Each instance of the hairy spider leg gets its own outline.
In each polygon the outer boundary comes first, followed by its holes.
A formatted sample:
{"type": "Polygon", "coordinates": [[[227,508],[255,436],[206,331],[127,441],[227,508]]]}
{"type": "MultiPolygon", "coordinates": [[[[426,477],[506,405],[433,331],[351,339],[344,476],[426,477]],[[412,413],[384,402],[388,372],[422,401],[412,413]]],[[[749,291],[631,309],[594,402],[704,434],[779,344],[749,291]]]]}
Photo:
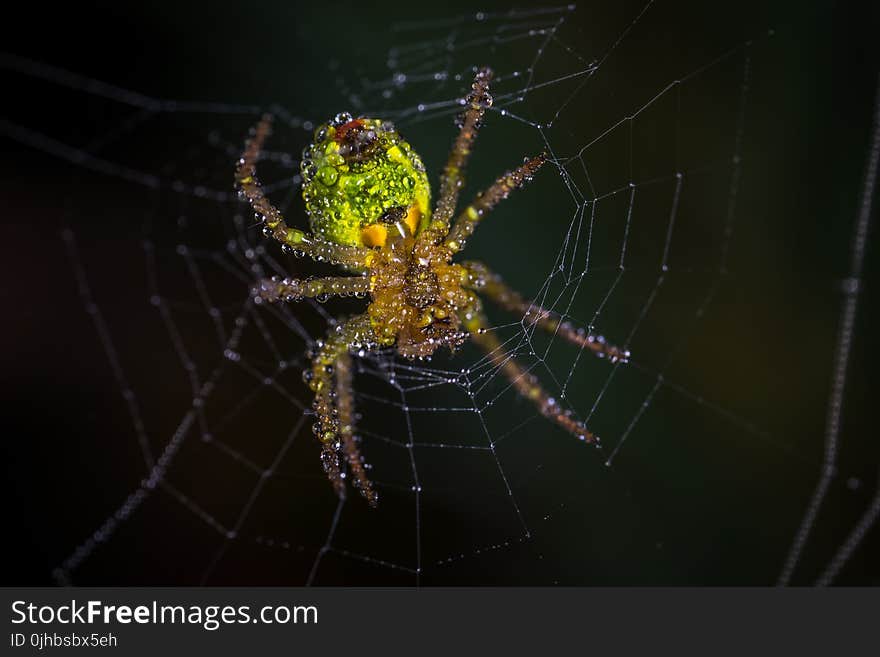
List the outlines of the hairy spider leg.
{"type": "Polygon", "coordinates": [[[580,347],[587,349],[600,358],[606,358],[613,363],[627,363],[631,356],[630,351],[608,343],[603,336],[592,334],[580,327],[575,327],[571,322],[562,319],[559,315],[536,304],[526,301],[521,295],[506,284],[499,275],[493,272],[482,262],[468,261],[460,264],[467,270],[469,279],[467,286],[483,295],[508,312],[521,315],[525,323],[530,326],[535,325],[580,347]]]}
{"type": "Polygon", "coordinates": [[[352,361],[351,356],[347,350],[340,353],[336,363],[336,385],[337,397],[336,401],[338,414],[339,428],[343,451],[349,466],[349,470],[352,476],[351,482],[353,487],[360,491],[371,507],[376,507],[378,503],[378,495],[366,473],[364,462],[358,445],[359,439],[355,434],[355,421],[354,398],[352,380],[352,361]]]}
{"type": "Polygon", "coordinates": [[[599,444],[599,438],[587,428],[585,424],[574,417],[571,411],[562,407],[557,400],[547,393],[536,376],[525,370],[510,354],[506,353],[502,344],[495,333],[487,329],[488,323],[483,313],[476,313],[474,321],[467,323],[473,340],[487,355],[495,367],[501,371],[520,395],[532,402],[543,416],[549,419],[583,442],[590,444],[599,444]]]}
{"type": "MultiPolygon", "coordinates": [[[[362,314],[351,318],[329,331],[325,340],[316,343],[310,369],[306,370],[305,379],[314,394],[313,408],[316,418],[313,430],[321,445],[321,459],[325,472],[339,495],[344,495],[344,480],[341,469],[340,456],[344,449],[349,453],[349,448],[345,446],[346,436],[345,425],[351,434],[351,414],[346,418],[341,417],[339,405],[339,388],[338,367],[340,360],[347,357],[349,348],[371,348],[375,342],[368,314],[362,314]]],[[[369,500],[370,487],[361,487],[361,493],[369,500]]],[[[358,473],[353,470],[356,478],[358,473]]]]}
{"type": "Polygon", "coordinates": [[[235,170],[235,180],[242,196],[247,200],[259,219],[264,225],[264,235],[272,237],[282,244],[285,249],[308,256],[319,262],[327,262],[355,269],[362,269],[367,265],[372,255],[371,251],[364,247],[341,245],[295,228],[288,227],[280,211],[269,201],[256,177],[256,164],[266,139],[271,133],[272,115],[265,114],[253,129],[251,138],[247,140],[244,151],[235,170]]]}
{"type": "Polygon", "coordinates": [[[522,165],[502,175],[486,190],[478,195],[471,204],[460,213],[455,222],[445,241],[445,245],[452,253],[456,253],[464,249],[467,239],[472,235],[481,219],[501,201],[507,198],[512,191],[531,181],[534,175],[547,159],[543,153],[530,159],[526,159],[522,165]]]}
{"type": "Polygon", "coordinates": [[[291,302],[298,301],[304,298],[315,298],[322,302],[330,297],[347,296],[366,297],[370,291],[370,279],[366,276],[337,276],[315,277],[303,280],[293,278],[273,276],[274,277],[262,279],[252,290],[253,297],[258,304],[264,301],[272,302],[283,301],[291,302]]]}
{"type": "Polygon", "coordinates": [[[448,233],[451,218],[455,210],[460,190],[464,182],[464,172],[478,131],[486,110],[492,103],[492,98],[489,92],[489,84],[493,74],[490,68],[484,67],[477,71],[470,93],[464,101],[466,106],[459,118],[460,129],[449,155],[446,165],[441,176],[438,200],[430,223],[422,239],[432,241],[438,241],[448,233]]]}

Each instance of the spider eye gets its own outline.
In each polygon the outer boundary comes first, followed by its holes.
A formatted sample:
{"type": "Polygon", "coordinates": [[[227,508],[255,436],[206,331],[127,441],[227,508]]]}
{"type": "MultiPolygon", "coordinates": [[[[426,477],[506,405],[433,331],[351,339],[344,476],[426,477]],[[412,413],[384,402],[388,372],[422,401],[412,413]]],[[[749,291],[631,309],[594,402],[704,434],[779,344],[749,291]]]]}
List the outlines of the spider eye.
{"type": "Polygon", "coordinates": [[[335,138],[339,145],[339,154],[348,162],[362,162],[372,157],[378,144],[378,135],[375,129],[366,125],[364,119],[356,119],[345,123],[337,128],[335,138]]]}
{"type": "Polygon", "coordinates": [[[340,147],[339,153],[348,161],[362,162],[368,159],[373,155],[377,142],[377,136],[374,130],[357,130],[349,132],[349,137],[340,147]]]}

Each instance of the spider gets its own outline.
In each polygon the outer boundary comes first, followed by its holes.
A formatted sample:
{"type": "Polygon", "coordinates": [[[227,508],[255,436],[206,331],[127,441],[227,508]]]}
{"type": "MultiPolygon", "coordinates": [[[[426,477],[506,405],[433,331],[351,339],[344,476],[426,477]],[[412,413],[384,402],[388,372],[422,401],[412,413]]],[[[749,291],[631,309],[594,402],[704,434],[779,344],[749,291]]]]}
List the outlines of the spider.
{"type": "Polygon", "coordinates": [[[489,87],[493,72],[486,67],[478,69],[457,121],[459,130],[441,177],[438,203],[430,208],[430,188],[423,162],[390,122],[342,113],[318,129],[302,157],[303,195],[311,229],[308,233],[288,225],[279,210],[269,202],[256,178],[256,164],[271,129],[272,116],[264,115],[252,131],[234,174],[239,193],[253,208],[266,236],[279,241],[284,251],[341,266],[349,275],[299,279],[274,277],[262,280],[253,291],[255,303],[315,299],[323,301],[332,296],[370,297],[366,312],[340,322],[309,352],[310,364],[303,376],[313,393],[314,432],[320,444],[323,468],[339,496],[344,495],[346,475],[371,506],[376,506],[379,496],[367,475],[356,434],[352,381],[352,354],[392,346],[406,359],[425,359],[444,346],[453,351],[470,337],[522,396],[534,403],[540,413],[585,443],[597,443],[599,438],[543,389],[537,378],[505,353],[483,314],[481,295],[524,320],[612,362],[627,362],[630,353],[526,300],[480,262],[451,262],[486,215],[514,190],[528,183],[548,158],[545,154],[525,159],[520,166],[502,175],[453,219],[468,158],[485,113],[492,103],[489,87]]]}

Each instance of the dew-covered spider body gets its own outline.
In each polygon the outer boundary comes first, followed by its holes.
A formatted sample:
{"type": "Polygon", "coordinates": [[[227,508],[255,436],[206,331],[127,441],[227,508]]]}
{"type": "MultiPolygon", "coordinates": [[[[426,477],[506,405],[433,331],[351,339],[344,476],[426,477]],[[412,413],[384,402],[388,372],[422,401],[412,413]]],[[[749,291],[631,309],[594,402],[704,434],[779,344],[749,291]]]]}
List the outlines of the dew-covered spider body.
{"type": "Polygon", "coordinates": [[[557,315],[523,299],[484,264],[476,262],[452,263],[484,216],[515,189],[529,181],[546,160],[544,155],[525,159],[520,166],[503,174],[453,220],[465,166],[486,109],[492,105],[489,93],[490,69],[482,68],[477,73],[459,120],[459,132],[441,177],[439,199],[431,212],[429,183],[420,159],[389,122],[342,114],[318,129],[302,156],[303,192],[312,233],[289,227],[279,211],[268,201],[255,177],[256,162],[271,128],[271,117],[265,116],[256,127],[236,170],[237,185],[264,224],[264,232],[294,252],[344,267],[349,275],[306,279],[274,278],[261,281],[254,291],[255,302],[296,301],[307,297],[322,300],[332,296],[370,297],[366,312],[338,323],[310,352],[311,364],[303,376],[314,393],[315,434],[320,443],[323,468],[339,494],[345,494],[346,463],[351,482],[373,506],[379,498],[365,471],[355,427],[351,353],[392,346],[405,358],[428,358],[440,347],[456,348],[469,338],[481,347],[518,392],[533,403],[541,413],[587,444],[599,440],[586,426],[545,391],[536,378],[505,353],[497,337],[487,327],[480,296],[484,296],[508,311],[520,314],[526,321],[611,361],[627,361],[629,352],[574,326],[557,315]]]}

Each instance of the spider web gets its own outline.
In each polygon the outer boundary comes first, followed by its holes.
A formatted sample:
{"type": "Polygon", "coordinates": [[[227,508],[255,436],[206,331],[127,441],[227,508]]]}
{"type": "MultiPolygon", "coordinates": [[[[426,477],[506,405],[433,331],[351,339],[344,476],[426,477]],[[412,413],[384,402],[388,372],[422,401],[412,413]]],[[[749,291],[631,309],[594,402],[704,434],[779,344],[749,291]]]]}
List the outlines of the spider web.
{"type": "MultiPolygon", "coordinates": [[[[26,149],[72,163],[54,209],[64,253],[51,286],[72,328],[63,381],[80,384],[68,405],[76,459],[55,499],[72,543],[52,539],[58,583],[482,584],[758,583],[877,578],[863,543],[877,520],[877,454],[852,425],[852,449],[843,456],[848,434],[823,433],[825,393],[836,357],[831,405],[839,410],[859,379],[846,389],[847,349],[857,332],[853,307],[835,343],[836,296],[805,299],[788,271],[806,271],[810,253],[852,254],[848,299],[857,299],[879,146],[871,147],[854,247],[846,246],[855,209],[836,223],[828,245],[805,245],[786,262],[777,248],[799,230],[795,211],[779,203],[796,185],[783,171],[796,157],[774,149],[770,116],[783,104],[773,80],[788,52],[763,19],[738,8],[684,18],[684,9],[651,3],[616,8],[575,6],[434,14],[393,23],[381,48],[364,36],[363,53],[310,62],[322,85],[293,103],[236,104],[152,97],[23,56],[3,55],[3,75],[75,109],[49,120],[46,105],[1,120],[0,131],[26,149]],[[285,255],[267,240],[231,188],[231,171],[249,126],[267,109],[277,124],[259,171],[268,193],[295,225],[304,222],[297,157],[317,124],[341,110],[392,119],[423,156],[434,186],[454,134],[453,119],[478,64],[494,67],[493,104],[470,165],[465,199],[526,155],[546,150],[551,160],[534,182],[494,211],[471,240],[464,257],[483,260],[527,297],[634,353],[628,364],[611,364],[490,307],[505,357],[516,358],[603,440],[600,449],[587,448],[542,418],[473,344],[425,363],[407,362],[386,351],[354,359],[358,430],[382,503],[371,511],[356,494],[335,498],[321,471],[311,431],[310,396],[301,379],[307,348],[341,317],[363,306],[354,300],[255,307],[247,291],[260,276],[318,274],[330,269],[285,255]]],[[[815,275],[827,283],[846,270],[832,263],[815,275]]],[[[63,462],[62,451],[42,458],[63,462]]]]}

